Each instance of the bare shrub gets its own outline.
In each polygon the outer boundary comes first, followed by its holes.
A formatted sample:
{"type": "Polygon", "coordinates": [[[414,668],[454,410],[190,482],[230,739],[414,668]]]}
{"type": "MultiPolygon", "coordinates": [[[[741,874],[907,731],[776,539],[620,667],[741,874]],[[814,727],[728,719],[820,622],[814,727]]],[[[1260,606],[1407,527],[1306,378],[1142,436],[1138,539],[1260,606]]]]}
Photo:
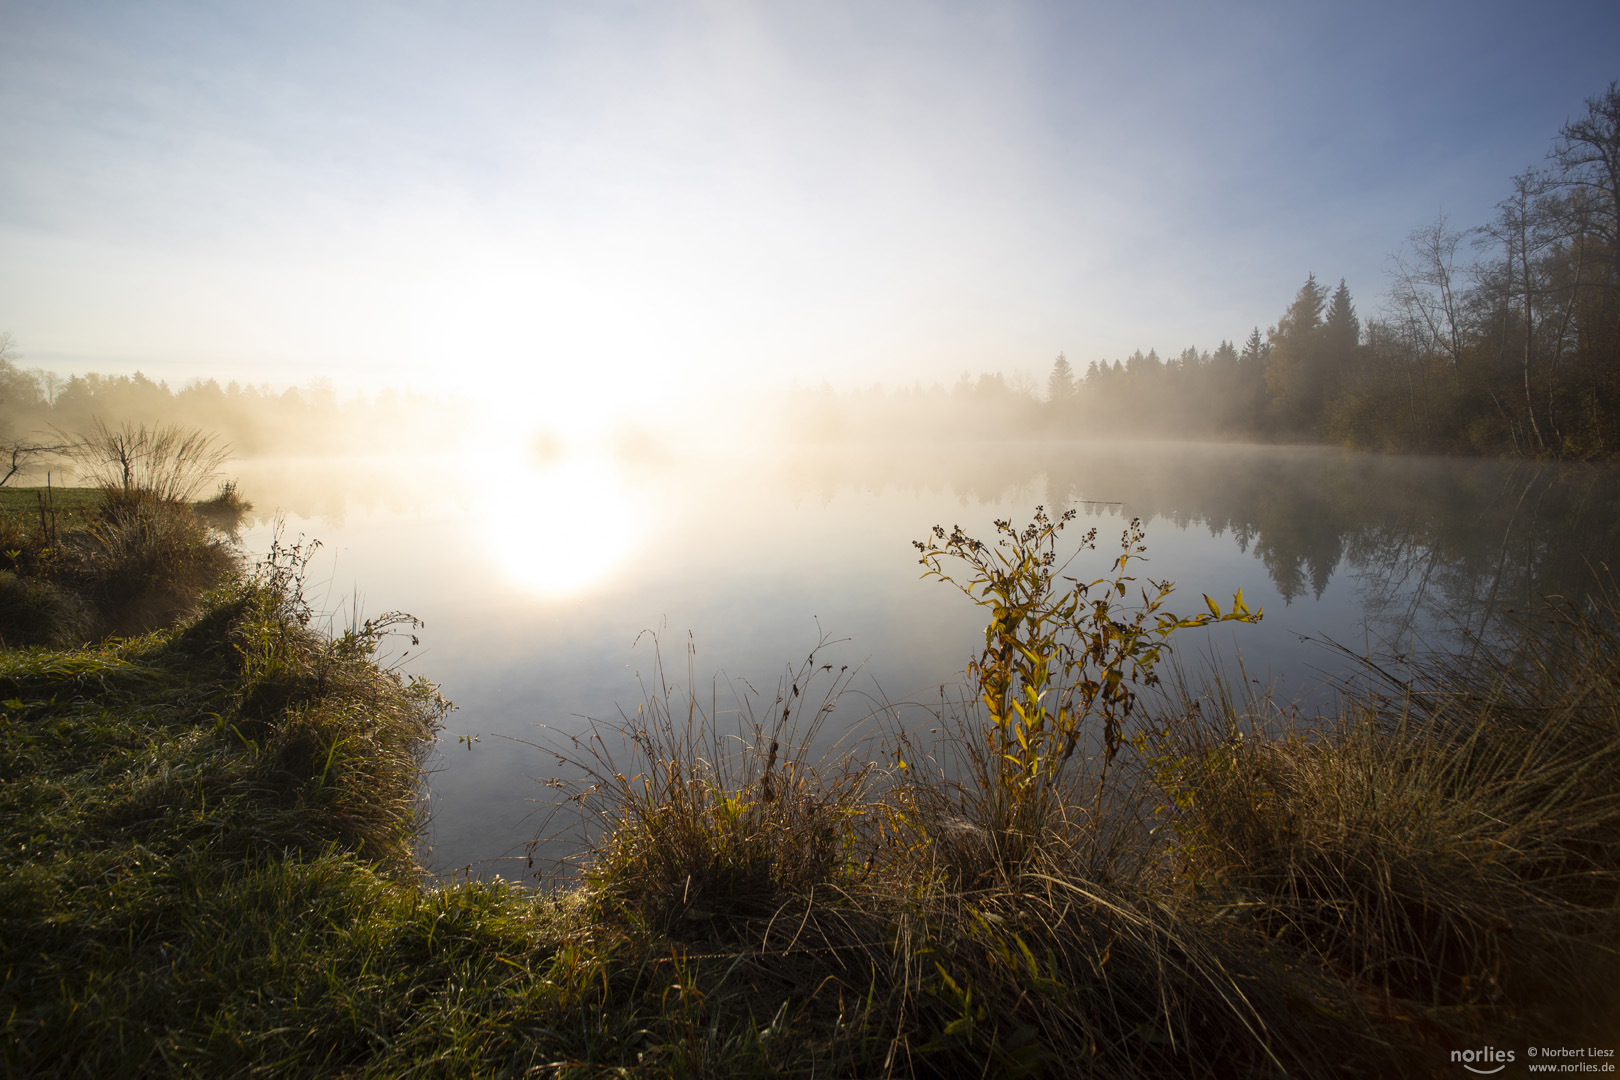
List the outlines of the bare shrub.
{"type": "Polygon", "coordinates": [[[101,488],[112,503],[143,499],[172,503],[190,502],[213,477],[229,455],[229,448],[214,435],[176,424],[160,424],[150,427],[126,422],[114,428],[97,418],[88,434],[63,438],[70,456],[77,462],[88,485],[101,488]]]}
{"type": "Polygon", "coordinates": [[[1,487],[17,476],[26,475],[37,467],[36,459],[67,450],[65,445],[43,443],[27,440],[0,442],[0,482],[1,487]]]}

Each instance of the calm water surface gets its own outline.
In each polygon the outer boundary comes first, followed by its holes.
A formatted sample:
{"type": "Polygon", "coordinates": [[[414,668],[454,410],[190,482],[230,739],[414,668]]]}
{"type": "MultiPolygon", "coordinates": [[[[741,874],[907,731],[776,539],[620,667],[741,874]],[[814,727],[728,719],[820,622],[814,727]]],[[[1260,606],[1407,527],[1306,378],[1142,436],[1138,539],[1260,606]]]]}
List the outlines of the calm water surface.
{"type": "Polygon", "coordinates": [[[1609,471],[1375,457],[1311,448],[1065,445],[820,447],[732,454],[573,454],[546,463],[434,458],[411,462],[252,460],[235,463],[244,489],[264,514],[242,537],[250,555],[269,549],[271,509],[285,513],[287,533],[321,540],[307,592],[336,624],[401,608],[426,621],[419,648],[394,650],[404,670],[432,678],[454,702],[431,783],[431,868],[522,877],[555,759],[531,746],[636,708],[654,666],[654,629],[673,674],[685,681],[689,648],[694,681],[725,710],[749,684],[769,693],[784,670],[828,637],[821,659],[860,668],[828,732],[850,727],[880,702],[937,699],[940,686],[956,682],[982,636],[981,612],[949,587],[922,579],[912,543],[937,523],[986,539],[997,516],[1025,520],[1036,505],[1080,511],[1070,536],[1096,526],[1099,544],[1073,564],[1080,576],[1104,574],[1130,517],[1147,523],[1148,574],[1177,582],[1176,611],[1200,610],[1205,591],[1225,601],[1239,587],[1265,621],[1185,636],[1177,654],[1194,674],[1241,654],[1248,674],[1309,705],[1326,699],[1319,685],[1347,664],[1324,640],[1359,649],[1406,642],[1414,629],[1434,640],[1541,592],[1580,591],[1615,548],[1620,490],[1609,471]]]}

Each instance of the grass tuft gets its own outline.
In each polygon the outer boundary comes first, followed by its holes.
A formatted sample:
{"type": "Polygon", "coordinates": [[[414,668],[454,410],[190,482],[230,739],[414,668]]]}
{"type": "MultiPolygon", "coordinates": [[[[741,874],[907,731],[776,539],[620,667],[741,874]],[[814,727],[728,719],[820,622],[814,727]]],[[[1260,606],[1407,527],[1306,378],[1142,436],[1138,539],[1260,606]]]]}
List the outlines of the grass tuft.
{"type": "Polygon", "coordinates": [[[233,536],[248,513],[252,511],[254,505],[242,495],[235,480],[223,481],[213,497],[195,503],[195,509],[211,526],[233,536]]]}
{"type": "Polygon", "coordinates": [[[869,770],[842,759],[830,768],[811,759],[809,752],[849,675],[817,659],[825,640],[800,666],[785,673],[772,703],[758,716],[752,696],[741,698],[736,732],[721,736],[714,711],[704,712],[691,691],[679,698],[665,679],[661,656],[655,664],[655,691],[616,731],[598,726],[565,751],[588,778],[571,796],[597,828],[585,875],[603,912],[622,911],[664,932],[675,932],[704,922],[770,914],[786,898],[848,881],[855,871],[869,770]]]}
{"type": "Polygon", "coordinates": [[[1183,724],[1166,733],[1176,759],[1180,868],[1192,879],[1243,897],[1256,924],[1382,1000],[1406,1002],[1457,1036],[1606,1031],[1620,1014],[1611,976],[1620,952],[1620,794],[1612,780],[1620,769],[1620,696],[1615,683],[1616,608],[1594,614],[1554,601],[1533,624],[1525,620],[1466,656],[1435,656],[1401,678],[1371,667],[1374,682],[1348,698],[1341,719],[1325,731],[1242,730],[1236,709],[1216,710],[1217,722],[1183,724]]]}
{"type": "Polygon", "coordinates": [[[22,577],[8,570],[0,570],[0,647],[19,647],[33,645],[60,645],[83,639],[90,625],[90,615],[85,605],[79,598],[48,579],[33,577],[22,577]]]}

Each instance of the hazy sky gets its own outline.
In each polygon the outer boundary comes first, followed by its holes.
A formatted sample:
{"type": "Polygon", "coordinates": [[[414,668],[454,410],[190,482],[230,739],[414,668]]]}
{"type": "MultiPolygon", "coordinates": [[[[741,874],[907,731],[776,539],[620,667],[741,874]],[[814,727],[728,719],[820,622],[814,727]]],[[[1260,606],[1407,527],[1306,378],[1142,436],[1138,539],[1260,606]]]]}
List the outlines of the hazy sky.
{"type": "Polygon", "coordinates": [[[477,394],[494,386],[572,403],[626,392],[650,402],[685,384],[952,380],[963,369],[1045,370],[1060,349],[1077,361],[1214,344],[1274,321],[1307,273],[1348,281],[1364,314],[1378,307],[1386,254],[1440,210],[1462,226],[1484,222],[1512,174],[1541,161],[1559,125],[1620,75],[1620,4],[990,3],[46,3],[0,0],[0,317],[29,365],[162,376],[436,386],[477,394]]]}

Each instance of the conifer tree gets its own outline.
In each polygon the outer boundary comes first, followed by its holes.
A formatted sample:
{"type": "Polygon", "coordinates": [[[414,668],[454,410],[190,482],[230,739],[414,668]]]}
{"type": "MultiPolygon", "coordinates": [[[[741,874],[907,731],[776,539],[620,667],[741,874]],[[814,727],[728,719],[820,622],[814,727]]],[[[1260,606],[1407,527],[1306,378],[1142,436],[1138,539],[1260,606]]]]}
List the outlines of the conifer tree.
{"type": "Polygon", "coordinates": [[[1263,339],[1259,327],[1255,326],[1246,342],[1244,349],[1239,358],[1241,366],[1259,371],[1263,369],[1270,347],[1263,339]]]}
{"type": "Polygon", "coordinates": [[[1327,363],[1327,374],[1332,381],[1332,390],[1342,387],[1351,374],[1355,350],[1360,341],[1361,327],[1345,282],[1342,278],[1330,301],[1322,329],[1322,342],[1324,357],[1327,363]]]}
{"type": "Polygon", "coordinates": [[[1313,429],[1320,415],[1324,388],[1321,326],[1326,293],[1312,273],[1301,287],[1284,315],[1269,333],[1270,347],[1265,369],[1268,420],[1273,430],[1301,432],[1313,429]]]}
{"type": "Polygon", "coordinates": [[[1061,353],[1054,363],[1047,382],[1047,400],[1054,405],[1061,405],[1071,400],[1075,392],[1075,382],[1073,370],[1065,356],[1061,353]]]}

